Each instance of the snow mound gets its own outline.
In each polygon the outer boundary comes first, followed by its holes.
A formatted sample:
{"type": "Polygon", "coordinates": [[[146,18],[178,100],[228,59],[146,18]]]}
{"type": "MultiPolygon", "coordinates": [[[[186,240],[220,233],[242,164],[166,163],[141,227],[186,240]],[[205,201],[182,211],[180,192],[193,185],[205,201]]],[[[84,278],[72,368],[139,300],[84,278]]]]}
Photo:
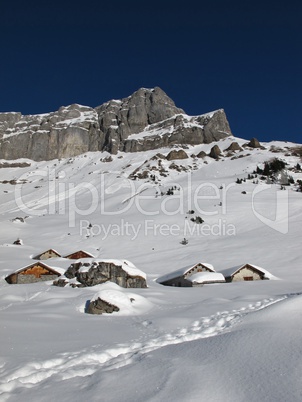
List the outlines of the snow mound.
{"type": "Polygon", "coordinates": [[[101,285],[102,289],[95,294],[91,299],[90,302],[93,302],[99,299],[101,299],[121,309],[113,314],[116,315],[116,314],[123,315],[139,315],[147,311],[152,307],[152,303],[142,296],[138,294],[126,291],[117,285],[113,283],[105,283],[107,284],[101,285]]]}

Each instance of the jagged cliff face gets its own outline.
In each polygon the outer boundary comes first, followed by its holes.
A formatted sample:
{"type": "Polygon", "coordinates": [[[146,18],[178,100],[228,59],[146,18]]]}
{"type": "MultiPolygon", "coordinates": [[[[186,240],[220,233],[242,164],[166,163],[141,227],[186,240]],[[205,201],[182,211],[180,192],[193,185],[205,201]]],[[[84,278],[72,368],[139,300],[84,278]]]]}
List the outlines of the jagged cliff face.
{"type": "Polygon", "coordinates": [[[8,159],[29,158],[37,161],[68,157],[72,157],[90,151],[100,151],[105,150],[115,154],[119,151],[132,152],[142,151],[175,145],[208,143],[232,135],[225,113],[222,109],[200,116],[187,116],[183,110],[176,107],[174,103],[159,87],[152,89],[140,89],[130,96],[121,100],[112,100],[94,109],[89,107],[74,104],[66,107],[61,107],[58,111],[45,114],[24,116],[20,113],[0,113],[0,159],[8,159]]]}

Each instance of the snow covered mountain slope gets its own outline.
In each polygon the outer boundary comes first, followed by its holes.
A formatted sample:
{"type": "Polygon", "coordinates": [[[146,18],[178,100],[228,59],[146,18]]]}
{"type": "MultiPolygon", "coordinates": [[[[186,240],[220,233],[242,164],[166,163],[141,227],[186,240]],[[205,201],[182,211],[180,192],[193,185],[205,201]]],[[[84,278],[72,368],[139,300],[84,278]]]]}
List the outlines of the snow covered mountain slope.
{"type": "MultiPolygon", "coordinates": [[[[118,152],[115,156],[105,152],[88,153],[72,158],[40,162],[30,160],[2,161],[0,172],[0,277],[0,394],[3,401],[28,401],[77,400],[87,399],[113,401],[230,401],[299,401],[302,395],[301,375],[301,245],[302,193],[297,191],[302,174],[299,168],[301,145],[283,142],[262,143],[263,149],[247,147],[248,140],[229,137],[211,144],[189,145],[184,149],[188,158],[167,160],[171,148],[132,153],[118,152]],[[12,272],[33,262],[33,257],[52,247],[63,256],[78,250],[85,250],[99,259],[128,260],[146,274],[148,287],[144,289],[123,289],[112,283],[82,288],[56,287],[50,282],[9,285],[4,278],[12,272]],[[261,267],[273,275],[274,280],[266,280],[211,284],[192,288],[164,286],[155,281],[158,277],[199,262],[211,264],[217,272],[248,263],[261,267]],[[85,314],[87,302],[100,296],[118,304],[120,311],[100,316],[85,314]],[[276,183],[256,171],[274,158],[287,162],[286,169],[276,175],[276,183]],[[208,156],[215,144],[222,152],[218,160],[208,156]],[[235,140],[242,150],[231,152],[227,150],[235,140]],[[198,158],[202,150],[207,155],[198,158]]],[[[72,261],[60,257],[45,261],[51,266],[66,270],[72,261]]]]}

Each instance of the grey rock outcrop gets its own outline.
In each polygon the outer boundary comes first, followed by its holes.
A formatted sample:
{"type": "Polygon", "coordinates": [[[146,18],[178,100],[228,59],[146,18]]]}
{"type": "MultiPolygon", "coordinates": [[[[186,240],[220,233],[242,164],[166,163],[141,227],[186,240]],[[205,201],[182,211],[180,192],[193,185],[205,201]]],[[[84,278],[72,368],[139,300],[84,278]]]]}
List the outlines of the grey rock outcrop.
{"type": "Polygon", "coordinates": [[[166,120],[151,125],[145,128],[143,135],[139,137],[132,135],[124,141],[122,150],[126,152],[133,152],[144,151],[164,147],[170,147],[176,145],[196,145],[210,143],[232,135],[224,110],[221,109],[208,114],[195,117],[188,116],[184,114],[176,115],[166,120]]]}
{"type": "MultiPolygon", "coordinates": [[[[100,129],[104,137],[104,149],[115,154],[118,150],[133,152],[140,150],[135,147],[135,140],[130,142],[127,146],[123,145],[126,139],[131,135],[143,132],[147,126],[166,120],[178,114],[185,113],[182,109],[177,108],[172,100],[158,86],[151,90],[142,88],[135,92],[131,96],[121,100],[112,100],[96,108],[99,118],[99,123],[100,129]]],[[[155,144],[155,148],[160,147],[155,144]]]]}
{"type": "Polygon", "coordinates": [[[217,159],[218,159],[221,154],[221,151],[218,145],[214,145],[211,149],[209,156],[212,158],[217,159]]]}
{"type": "Polygon", "coordinates": [[[241,151],[243,150],[241,146],[237,143],[239,142],[232,142],[228,148],[227,147],[226,151],[232,151],[230,152],[237,151],[241,151]]]}
{"type": "MultiPolygon", "coordinates": [[[[53,285],[59,287],[65,287],[69,283],[67,279],[63,277],[61,277],[53,281],[53,285]]],[[[76,287],[84,287],[82,286],[73,286],[76,287]]]]}
{"type": "Polygon", "coordinates": [[[170,151],[166,158],[168,161],[175,160],[187,159],[188,157],[187,153],[183,150],[182,149],[178,150],[174,150],[170,151]]]}
{"type": "Polygon", "coordinates": [[[119,151],[130,152],[136,152],[178,145],[210,143],[232,135],[225,113],[222,109],[203,115],[193,117],[186,115],[182,109],[177,108],[172,100],[159,87],[152,89],[141,88],[130,96],[120,100],[112,100],[94,108],[75,104],[65,107],[61,107],[58,111],[39,115],[28,115],[24,116],[20,113],[0,113],[0,159],[6,159],[11,160],[21,158],[33,159],[37,161],[71,157],[90,151],[106,151],[115,154],[119,151]]]}
{"type": "MultiPolygon", "coordinates": [[[[127,288],[146,288],[147,286],[145,278],[140,275],[130,275],[127,271],[123,269],[122,263],[120,264],[112,262],[95,260],[96,261],[88,262],[79,261],[72,264],[70,266],[64,274],[67,279],[71,279],[75,278],[81,284],[80,287],[85,287],[94,286],[109,281],[113,282],[122,287],[127,288]]],[[[67,280],[64,284],[68,284],[67,280]]]]}
{"type": "Polygon", "coordinates": [[[14,163],[6,162],[2,162],[4,163],[0,163],[0,168],[22,168],[31,166],[31,164],[26,162],[22,162],[18,163],[19,162],[14,163]]]}
{"type": "Polygon", "coordinates": [[[254,138],[253,137],[247,145],[248,146],[254,148],[261,148],[261,145],[259,141],[257,140],[259,139],[254,138]]]}
{"type": "MultiPolygon", "coordinates": [[[[40,115],[34,115],[22,116],[18,114],[14,124],[12,124],[4,130],[0,128],[0,158],[5,159],[11,159],[26,158],[38,161],[69,157],[75,156],[90,151],[97,151],[99,148],[99,138],[98,117],[95,110],[88,107],[77,105],[69,105],[71,106],[61,108],[56,112],[40,115]]],[[[0,114],[0,121],[4,119],[6,114],[0,114]]]]}
{"type": "Polygon", "coordinates": [[[99,315],[105,313],[109,313],[118,312],[120,309],[116,306],[100,298],[97,298],[97,299],[90,302],[86,310],[86,313],[91,314],[97,314],[99,315]]]}
{"type": "Polygon", "coordinates": [[[203,158],[207,156],[206,152],[202,151],[201,151],[197,154],[197,158],[203,158]]]}
{"type": "Polygon", "coordinates": [[[1,134],[7,130],[7,129],[11,129],[21,118],[22,117],[21,113],[16,113],[13,112],[9,113],[0,113],[0,137],[1,139],[1,134]]]}

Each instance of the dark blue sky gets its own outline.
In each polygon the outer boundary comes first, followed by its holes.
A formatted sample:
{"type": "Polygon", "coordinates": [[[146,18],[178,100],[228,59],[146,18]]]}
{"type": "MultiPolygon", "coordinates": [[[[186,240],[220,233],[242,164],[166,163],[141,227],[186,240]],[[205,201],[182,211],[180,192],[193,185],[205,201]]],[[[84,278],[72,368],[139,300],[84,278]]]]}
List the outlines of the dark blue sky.
{"type": "Polygon", "coordinates": [[[168,1],[117,1],[112,2],[94,1],[28,1],[1,2],[0,47],[1,51],[0,78],[0,111],[19,111],[27,115],[57,110],[60,106],[77,103],[95,107],[110,99],[126,97],[139,88],[159,86],[182,108],[190,115],[200,114],[220,108],[224,108],[234,135],[248,139],[254,136],[263,141],[278,139],[302,142],[301,116],[302,108],[302,4],[301,0],[255,1],[218,1],[212,0],[195,2],[188,0],[180,3],[168,1]]]}

